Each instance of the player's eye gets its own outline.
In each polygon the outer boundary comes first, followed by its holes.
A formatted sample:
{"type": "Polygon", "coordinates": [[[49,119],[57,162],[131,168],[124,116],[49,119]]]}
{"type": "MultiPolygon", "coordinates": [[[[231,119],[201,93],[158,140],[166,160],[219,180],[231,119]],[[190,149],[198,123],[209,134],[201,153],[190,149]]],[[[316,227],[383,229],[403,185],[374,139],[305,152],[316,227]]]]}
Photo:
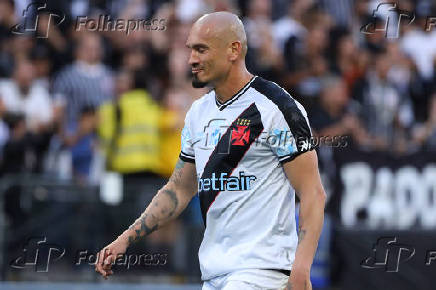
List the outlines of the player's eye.
{"type": "Polygon", "coordinates": [[[208,48],[206,45],[202,44],[194,44],[196,45],[188,46],[187,44],[187,47],[191,49],[191,53],[194,52],[199,54],[203,54],[207,52],[208,48]]]}

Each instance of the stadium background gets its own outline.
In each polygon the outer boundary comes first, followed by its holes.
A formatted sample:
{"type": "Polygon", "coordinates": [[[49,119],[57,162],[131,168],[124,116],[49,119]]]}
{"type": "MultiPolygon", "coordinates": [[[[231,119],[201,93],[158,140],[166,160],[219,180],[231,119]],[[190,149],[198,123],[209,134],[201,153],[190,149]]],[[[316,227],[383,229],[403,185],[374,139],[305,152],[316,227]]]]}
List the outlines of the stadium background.
{"type": "Polygon", "coordinates": [[[192,102],[205,92],[200,89],[193,89],[190,82],[189,53],[185,43],[191,24],[203,13],[225,10],[241,15],[248,37],[247,65],[250,71],[281,85],[306,107],[318,147],[321,173],[328,197],[325,225],[312,271],[313,289],[432,289],[430,279],[435,267],[429,258],[433,256],[436,222],[436,30],[426,31],[429,17],[436,17],[436,6],[432,0],[397,1],[397,10],[391,9],[392,4],[379,5],[382,1],[348,0],[182,0],[178,1],[128,0],[16,1],[0,0],[0,267],[0,289],[200,289],[197,251],[204,231],[196,198],[179,219],[129,250],[131,255],[144,253],[152,255],[146,264],[132,267],[117,266],[112,282],[104,281],[84,259],[77,265],[82,250],[92,254],[111,241],[138,217],[159,187],[164,184],[177,160],[184,117],[192,102]],[[102,15],[114,20],[142,19],[149,21],[140,29],[128,33],[93,26],[102,15]],[[91,21],[77,29],[78,16],[91,21]]]}

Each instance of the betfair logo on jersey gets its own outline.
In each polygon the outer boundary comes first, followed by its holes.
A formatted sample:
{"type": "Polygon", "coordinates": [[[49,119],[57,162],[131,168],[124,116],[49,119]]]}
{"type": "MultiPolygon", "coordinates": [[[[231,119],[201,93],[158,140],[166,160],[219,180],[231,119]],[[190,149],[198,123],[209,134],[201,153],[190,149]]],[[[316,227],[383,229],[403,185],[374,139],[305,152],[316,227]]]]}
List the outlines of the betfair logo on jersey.
{"type": "Polygon", "coordinates": [[[226,173],[220,173],[218,176],[213,172],[211,178],[198,178],[198,191],[207,191],[211,190],[218,191],[236,191],[251,190],[251,182],[256,180],[256,177],[253,175],[245,175],[243,171],[241,171],[238,176],[230,176],[226,173]]]}

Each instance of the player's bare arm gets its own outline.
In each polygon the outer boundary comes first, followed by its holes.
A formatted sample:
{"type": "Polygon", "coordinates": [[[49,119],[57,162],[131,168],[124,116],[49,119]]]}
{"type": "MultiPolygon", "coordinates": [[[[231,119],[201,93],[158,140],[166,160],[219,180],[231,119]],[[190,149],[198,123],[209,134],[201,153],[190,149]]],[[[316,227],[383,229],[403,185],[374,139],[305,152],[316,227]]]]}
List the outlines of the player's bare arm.
{"type": "Polygon", "coordinates": [[[298,235],[298,244],[292,269],[287,289],[298,290],[312,289],[310,281],[310,271],[318,243],[323,224],[325,202],[326,196],[322,186],[318,168],[318,161],[316,151],[313,150],[300,155],[294,160],[283,165],[286,174],[300,200],[299,224],[298,235]]]}
{"type": "Polygon", "coordinates": [[[141,238],[148,235],[162,227],[170,221],[178,217],[188,204],[196,192],[197,182],[195,168],[195,164],[188,162],[184,162],[180,158],[167,184],[161,189],[157,193],[140,217],[112,243],[104,248],[99,254],[95,269],[106,278],[112,274],[111,266],[119,254],[124,254],[126,250],[133,242],[137,241],[141,238]]]}

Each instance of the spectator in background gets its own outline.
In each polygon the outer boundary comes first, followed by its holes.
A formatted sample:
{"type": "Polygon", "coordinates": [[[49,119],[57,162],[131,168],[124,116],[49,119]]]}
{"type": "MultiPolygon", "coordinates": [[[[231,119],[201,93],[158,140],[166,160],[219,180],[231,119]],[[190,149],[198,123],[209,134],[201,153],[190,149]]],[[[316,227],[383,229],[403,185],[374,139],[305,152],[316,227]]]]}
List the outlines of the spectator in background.
{"type": "Polygon", "coordinates": [[[0,0],[0,39],[6,36],[8,36],[10,28],[17,23],[17,21],[14,10],[15,6],[13,0],[0,0]]]}
{"type": "Polygon", "coordinates": [[[13,58],[11,57],[10,44],[11,39],[10,36],[10,28],[17,23],[14,11],[14,0],[0,0],[0,77],[9,77],[12,72],[13,62],[13,58]]]}
{"type": "Polygon", "coordinates": [[[117,76],[117,90],[119,94],[114,102],[108,102],[103,104],[99,110],[99,132],[106,157],[108,169],[123,174],[125,178],[140,176],[154,176],[160,173],[160,141],[159,126],[161,111],[161,107],[150,95],[146,89],[145,76],[142,71],[136,71],[133,77],[131,73],[124,71],[117,76]]]}
{"type": "Polygon", "coordinates": [[[80,109],[78,120],[78,125],[76,135],[66,140],[68,145],[70,145],[73,175],[79,183],[86,184],[91,172],[91,164],[94,155],[95,139],[95,131],[97,123],[96,110],[93,106],[85,106],[80,109]]]}
{"type": "Polygon", "coordinates": [[[428,109],[429,113],[428,112],[429,119],[423,124],[416,127],[414,131],[413,141],[414,145],[418,145],[420,147],[430,151],[436,151],[436,93],[434,93],[431,98],[429,103],[430,105],[428,109]]]}
{"type": "Polygon", "coordinates": [[[333,72],[342,76],[346,84],[348,89],[352,89],[354,85],[355,81],[363,77],[367,69],[369,64],[369,60],[370,56],[366,51],[359,49],[353,41],[352,35],[346,32],[338,37],[337,41],[332,44],[333,48],[331,52],[333,55],[332,59],[333,61],[330,65],[333,72]]]}
{"type": "Polygon", "coordinates": [[[311,124],[314,130],[314,134],[316,137],[327,136],[331,137],[338,136],[338,137],[347,136],[352,137],[352,141],[358,144],[364,144],[366,142],[367,135],[356,114],[357,106],[353,100],[350,100],[347,87],[344,81],[338,77],[331,76],[323,79],[322,86],[322,90],[318,104],[311,112],[311,124]]]}
{"type": "MultiPolygon", "coordinates": [[[[36,74],[35,67],[27,60],[19,60],[14,68],[13,78],[0,81],[0,114],[7,119],[10,114],[17,114],[22,115],[24,119],[25,133],[23,138],[15,138],[14,142],[21,144],[26,143],[26,146],[32,148],[31,152],[33,161],[28,167],[29,170],[40,172],[42,169],[44,156],[48,148],[53,129],[53,105],[47,88],[41,83],[36,81],[36,74]]],[[[17,122],[11,122],[10,126],[14,130],[21,127],[13,125],[17,122]]],[[[19,152],[21,147],[17,145],[13,152],[19,152]]],[[[15,132],[11,132],[11,136],[15,136],[15,132]]],[[[22,150],[23,157],[25,152],[22,150]]],[[[5,151],[4,154],[10,154],[5,151]]],[[[21,163],[17,160],[17,164],[21,163]]],[[[18,122],[19,126],[22,123],[18,122]]]]}
{"type": "Polygon", "coordinates": [[[29,163],[29,155],[31,147],[31,143],[28,137],[26,127],[25,116],[20,113],[10,113],[4,117],[5,122],[9,128],[9,138],[2,148],[2,155],[3,159],[1,165],[1,174],[16,173],[28,172],[31,166],[29,163]]]}
{"type": "MultiPolygon", "coordinates": [[[[427,18],[429,11],[424,11],[425,15],[418,15],[416,21],[415,21],[409,25],[404,25],[404,34],[399,41],[402,51],[412,59],[416,64],[420,75],[427,81],[431,81],[434,73],[433,66],[434,60],[436,57],[436,33],[434,29],[430,32],[425,31],[427,18]]],[[[407,3],[411,1],[403,1],[407,3]]]]}
{"type": "Polygon", "coordinates": [[[14,35],[16,36],[10,38],[10,44],[9,48],[10,54],[13,58],[15,67],[16,63],[22,60],[28,60],[33,49],[34,49],[35,45],[36,42],[34,37],[30,35],[14,35]]]}
{"type": "Polygon", "coordinates": [[[354,43],[359,47],[363,47],[365,42],[365,35],[361,31],[361,27],[369,22],[373,11],[370,10],[369,4],[369,0],[355,0],[353,4],[353,12],[349,29],[351,33],[354,43]]]}
{"type": "MultiPolygon", "coordinates": [[[[155,101],[146,89],[146,76],[143,71],[130,72],[122,70],[116,78],[116,85],[117,97],[115,101],[104,103],[99,110],[99,125],[98,129],[101,142],[106,158],[107,170],[122,174],[123,184],[123,205],[135,205],[130,212],[118,212],[113,218],[111,224],[122,229],[123,225],[120,221],[120,216],[124,216],[128,219],[132,219],[143,209],[143,205],[149,203],[155,192],[164,184],[165,180],[161,175],[167,176],[167,167],[172,165],[168,164],[172,151],[161,152],[162,148],[162,125],[176,127],[171,116],[164,112],[160,104],[155,101]]],[[[163,244],[167,247],[174,242],[176,232],[180,225],[180,221],[175,221],[171,226],[160,233],[156,233],[147,243],[149,246],[156,247],[163,244]]],[[[166,146],[178,147],[172,143],[167,143],[166,146]]],[[[179,151],[176,155],[177,159],[179,151]]]]}
{"type": "Polygon", "coordinates": [[[283,53],[285,47],[285,42],[292,37],[300,39],[304,37],[307,32],[307,30],[303,24],[303,16],[307,11],[313,4],[314,0],[296,0],[289,4],[288,11],[287,15],[275,21],[272,28],[272,32],[274,40],[281,53],[283,53]]]}
{"type": "Polygon", "coordinates": [[[112,89],[112,72],[101,62],[102,56],[102,42],[100,36],[94,33],[82,32],[79,36],[77,44],[75,48],[75,62],[60,71],[55,80],[53,86],[56,114],[55,113],[56,120],[59,124],[62,143],[66,145],[71,150],[72,156],[73,172],[82,172],[81,177],[86,179],[89,173],[92,160],[93,142],[92,138],[90,134],[95,125],[95,118],[91,117],[92,108],[96,109],[105,101],[110,100],[113,94],[112,89]],[[89,156],[84,159],[83,156],[89,156]]]}
{"type": "Polygon", "coordinates": [[[410,100],[407,95],[400,95],[392,82],[388,77],[389,72],[392,66],[391,60],[384,50],[375,55],[370,69],[364,78],[357,82],[355,87],[354,96],[360,102],[362,110],[360,114],[365,127],[369,134],[372,140],[370,144],[373,149],[404,151],[406,148],[406,134],[413,121],[413,112],[410,100]]]}
{"type": "MultiPolygon", "coordinates": [[[[359,105],[351,98],[345,82],[342,78],[335,76],[327,76],[322,81],[322,90],[318,101],[313,110],[309,111],[309,115],[311,122],[313,136],[315,139],[313,143],[318,146],[319,165],[321,169],[323,182],[328,190],[326,191],[329,197],[334,196],[333,185],[337,172],[335,154],[336,152],[340,154],[345,150],[352,150],[361,145],[366,144],[369,140],[368,136],[356,113],[359,105]]],[[[321,270],[322,266],[318,265],[321,270]]],[[[320,255],[318,259],[322,259],[320,255]]]]}
{"type": "Polygon", "coordinates": [[[351,25],[353,16],[352,12],[354,7],[353,7],[355,0],[318,0],[318,2],[324,11],[330,15],[334,20],[336,25],[344,27],[348,27],[351,25]]]}
{"type": "MultiPolygon", "coordinates": [[[[26,124],[24,115],[20,113],[8,113],[7,115],[3,115],[4,123],[8,125],[9,137],[1,148],[1,153],[2,159],[0,165],[0,176],[2,177],[9,174],[17,174],[28,173],[33,165],[30,157],[32,152],[31,144],[29,136],[26,132],[26,124]]],[[[7,235],[12,236],[16,235],[16,230],[25,223],[29,213],[22,206],[22,187],[13,183],[3,189],[2,191],[3,207],[1,210],[5,213],[8,220],[12,225],[7,235]]],[[[16,246],[11,243],[5,243],[4,247],[8,249],[7,252],[16,248],[16,246]]]]}
{"type": "Polygon", "coordinates": [[[32,51],[30,55],[30,59],[35,69],[35,82],[49,90],[50,86],[50,80],[52,65],[50,58],[50,54],[48,50],[45,46],[41,45],[37,45],[32,51]]]}
{"type": "Polygon", "coordinates": [[[122,62],[122,68],[125,70],[131,71],[144,70],[148,65],[148,59],[144,49],[141,47],[132,47],[130,48],[125,50],[123,55],[122,62]]]}
{"type": "Polygon", "coordinates": [[[38,34],[44,38],[40,38],[39,45],[44,45],[50,50],[50,54],[54,62],[55,69],[58,69],[62,66],[67,64],[67,61],[70,61],[71,59],[67,57],[67,46],[68,42],[63,35],[60,30],[54,22],[55,22],[52,18],[52,14],[46,13],[39,13],[38,16],[37,34],[38,34]],[[50,37],[43,37],[48,36],[50,37]]]}
{"type": "Polygon", "coordinates": [[[6,112],[20,113],[24,115],[26,128],[33,133],[41,133],[50,129],[51,129],[53,114],[53,108],[51,99],[47,88],[39,83],[35,82],[36,73],[35,68],[28,60],[23,60],[18,62],[14,68],[13,77],[10,79],[5,79],[0,82],[0,103],[1,111],[6,112]]]}
{"type": "MultiPolygon", "coordinates": [[[[414,22],[409,25],[403,25],[403,33],[398,42],[399,49],[408,57],[411,69],[410,94],[414,104],[414,110],[417,121],[424,122],[427,118],[430,97],[434,88],[436,72],[435,68],[436,52],[436,32],[434,28],[431,32],[425,31],[427,17],[430,13],[427,11],[421,11],[414,22]]],[[[412,1],[403,1],[407,3],[412,1]]]]}
{"type": "Polygon", "coordinates": [[[270,79],[277,79],[279,76],[282,69],[282,56],[279,49],[273,39],[271,15],[271,1],[255,0],[249,3],[248,12],[247,16],[244,20],[247,34],[247,38],[250,45],[247,52],[247,68],[255,74],[270,79]]]}
{"type": "MultiPolygon", "coordinates": [[[[321,88],[321,79],[328,74],[328,64],[326,60],[326,50],[329,44],[328,34],[328,27],[316,22],[307,26],[308,31],[301,43],[299,39],[290,37],[285,45],[285,56],[287,68],[287,72],[283,81],[287,90],[294,92],[296,96],[303,98],[299,100],[304,106],[310,107],[314,101],[313,98],[319,95],[321,88]]],[[[317,17],[323,17],[320,13],[317,17]]]]}
{"type": "Polygon", "coordinates": [[[388,73],[388,79],[395,87],[401,95],[409,94],[412,73],[412,63],[401,50],[399,44],[396,42],[391,42],[386,44],[386,54],[390,61],[392,66],[388,73]]]}

